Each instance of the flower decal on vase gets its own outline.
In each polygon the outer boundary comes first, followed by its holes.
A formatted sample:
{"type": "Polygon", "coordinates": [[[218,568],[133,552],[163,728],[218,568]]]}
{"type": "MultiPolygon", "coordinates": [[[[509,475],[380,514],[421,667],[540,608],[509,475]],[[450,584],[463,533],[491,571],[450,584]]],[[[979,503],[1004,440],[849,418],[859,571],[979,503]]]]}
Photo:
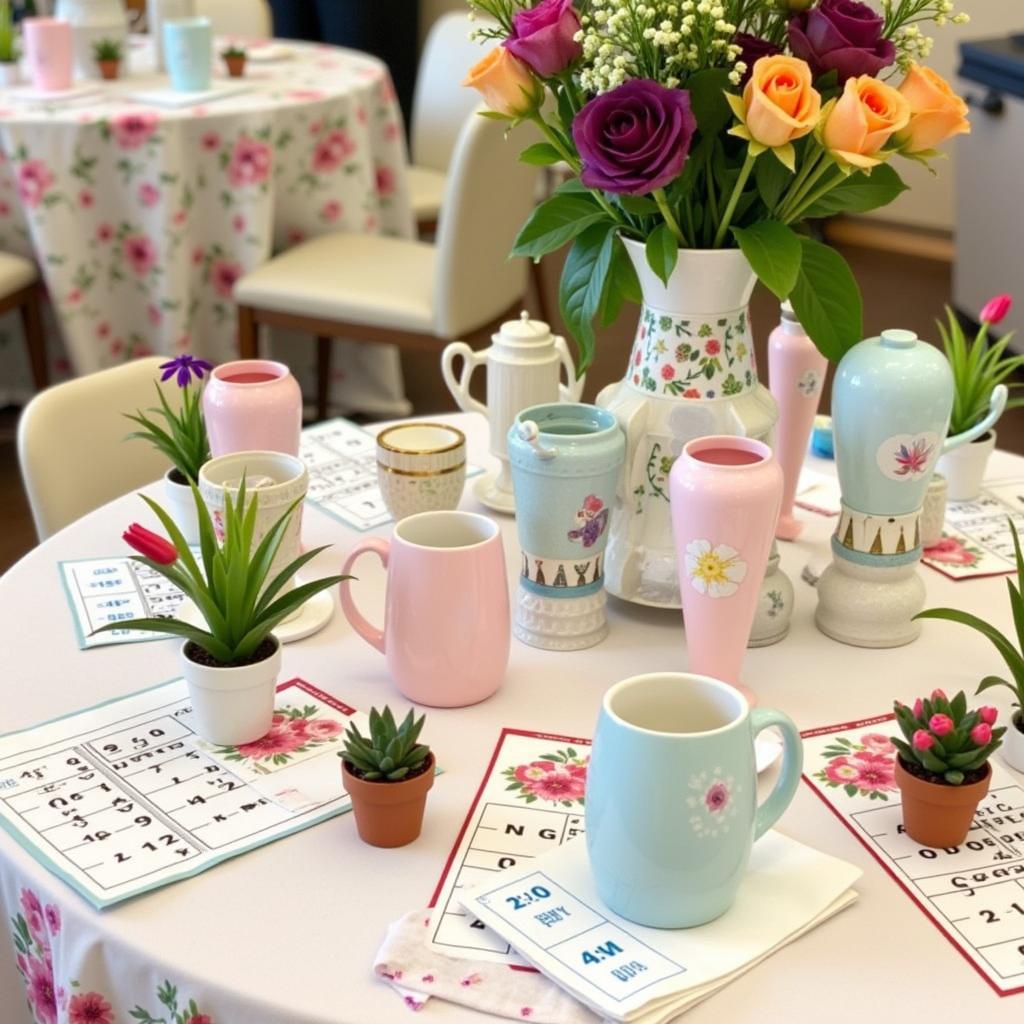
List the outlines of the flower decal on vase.
{"type": "Polygon", "coordinates": [[[685,801],[690,809],[690,824],[695,834],[701,838],[714,838],[728,833],[732,819],[736,814],[734,798],[739,791],[732,776],[725,776],[720,768],[716,768],[711,772],[700,772],[690,777],[688,787],[690,794],[685,801]]]}
{"type": "Polygon", "coordinates": [[[939,438],[932,431],[916,435],[896,435],[883,442],[878,448],[876,459],[879,468],[886,477],[896,481],[921,479],[930,469],[939,451],[939,438]]]}
{"type": "Polygon", "coordinates": [[[820,375],[815,370],[807,370],[798,379],[796,385],[798,391],[804,396],[811,397],[820,391],[822,380],[820,375]]]}
{"type": "Polygon", "coordinates": [[[575,515],[576,527],[568,532],[568,539],[581,541],[584,548],[590,548],[603,534],[608,522],[609,512],[603,501],[594,494],[590,494],[584,500],[583,504],[575,515]]]}
{"type": "Polygon", "coordinates": [[[735,549],[726,544],[713,545],[711,541],[704,539],[695,539],[687,545],[685,555],[685,573],[692,587],[700,593],[711,598],[723,598],[733,595],[746,577],[747,565],[735,549]]]}

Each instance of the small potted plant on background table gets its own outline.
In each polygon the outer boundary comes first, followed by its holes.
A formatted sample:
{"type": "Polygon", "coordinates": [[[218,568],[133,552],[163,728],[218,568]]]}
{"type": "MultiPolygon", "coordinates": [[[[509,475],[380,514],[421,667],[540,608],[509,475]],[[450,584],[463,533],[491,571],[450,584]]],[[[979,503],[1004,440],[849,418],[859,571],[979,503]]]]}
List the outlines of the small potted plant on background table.
{"type": "Polygon", "coordinates": [[[198,483],[200,468],[211,456],[201,399],[203,377],[213,369],[212,363],[186,354],[159,365],[163,375],[156,387],[160,407],[147,409],[148,416],[140,410],[125,416],[141,427],[126,438],[147,441],[164,454],[173,465],[164,476],[165,496],[171,516],[189,544],[199,544],[199,527],[191,487],[198,483]],[[180,397],[177,409],[168,400],[159,385],[175,379],[180,397]]]}
{"type": "Polygon", "coordinates": [[[225,49],[221,51],[221,56],[226,66],[229,77],[236,78],[243,77],[247,58],[247,51],[242,47],[235,43],[231,43],[225,49]]]}
{"type": "Polygon", "coordinates": [[[369,736],[364,737],[353,722],[345,735],[345,749],[341,754],[344,787],[351,797],[358,831],[364,842],[374,846],[390,848],[407,845],[420,836],[427,794],[433,784],[435,759],[428,746],[417,743],[426,716],[416,720],[412,709],[399,726],[388,706],[381,712],[371,708],[369,719],[369,736]]]}
{"type": "Polygon", "coordinates": [[[918,698],[911,707],[896,701],[894,709],[902,737],[891,737],[898,752],[895,767],[895,778],[901,792],[904,830],[911,838],[922,845],[934,848],[956,847],[963,842],[971,826],[978,803],[987,793],[991,776],[990,756],[999,746],[1006,727],[993,727],[999,712],[990,706],[969,711],[963,690],[950,700],[941,690],[934,690],[930,698],[918,698]]]}
{"type": "Polygon", "coordinates": [[[123,55],[123,48],[121,43],[117,40],[109,38],[103,38],[93,43],[93,54],[103,80],[116,80],[119,76],[121,63],[123,55]]]}
{"type": "Polygon", "coordinates": [[[174,618],[144,618],[108,624],[96,632],[123,627],[184,637],[180,655],[196,721],[196,731],[204,740],[225,747],[258,740],[272,728],[274,697],[281,661],[280,641],[273,635],[274,628],[313,596],[349,577],[329,576],[286,589],[299,569],[327,547],[307,550],[268,581],[269,571],[301,498],[296,501],[276,521],[258,544],[253,543],[259,497],[258,489],[247,494],[244,476],[233,500],[229,492],[224,500],[224,542],[218,546],[212,517],[194,483],[191,488],[200,529],[201,560],[197,560],[171,516],[152,499],[141,495],[161,522],[170,540],[135,523],[122,536],[140,555],[134,558],[176,585],[194,603],[207,628],[174,618]]]}
{"type": "Polygon", "coordinates": [[[0,0],[0,87],[16,85],[20,80],[19,59],[20,53],[17,33],[13,21],[10,0],[0,0]]]}
{"type": "Polygon", "coordinates": [[[944,620],[966,625],[988,638],[1002,657],[1013,682],[1000,676],[988,675],[979,682],[976,694],[995,687],[1008,689],[1013,694],[1011,723],[1005,734],[1003,756],[1007,763],[1017,771],[1024,772],[1024,595],[1024,559],[1016,527],[1011,518],[1008,522],[1014,542],[1016,566],[1016,585],[1012,579],[1007,579],[1008,596],[1015,628],[1015,639],[1011,640],[987,621],[962,610],[950,608],[934,608],[923,611],[916,617],[944,620]]]}

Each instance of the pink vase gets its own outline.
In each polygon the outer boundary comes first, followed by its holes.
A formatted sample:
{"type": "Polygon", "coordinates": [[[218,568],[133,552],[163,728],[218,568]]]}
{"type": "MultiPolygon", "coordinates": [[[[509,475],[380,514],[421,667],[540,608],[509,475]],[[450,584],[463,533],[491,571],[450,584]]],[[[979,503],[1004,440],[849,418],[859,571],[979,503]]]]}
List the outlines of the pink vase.
{"type": "Polygon", "coordinates": [[[23,21],[23,34],[26,57],[33,85],[39,90],[58,91],[70,89],[72,83],[74,50],[72,28],[69,22],[53,18],[28,18],[23,21]]]}
{"type": "Polygon", "coordinates": [[[795,540],[804,526],[793,514],[793,504],[814,421],[819,406],[828,362],[804,331],[787,301],[781,306],[781,322],[770,335],[768,344],[769,388],[778,405],[779,411],[775,441],[775,457],[782,468],[784,481],[782,504],[776,534],[779,539],[789,541],[795,540]]]}
{"type": "Polygon", "coordinates": [[[298,456],[302,421],[302,397],[300,387],[284,363],[258,359],[234,361],[217,366],[212,372],[203,395],[203,408],[213,458],[240,451],[275,451],[298,456]]]}
{"type": "Polygon", "coordinates": [[[768,561],[782,496],[783,474],[768,445],[754,439],[732,436],[708,436],[688,442],[672,467],[669,479],[670,505],[687,642],[689,671],[739,686],[742,665],[768,561]]]}

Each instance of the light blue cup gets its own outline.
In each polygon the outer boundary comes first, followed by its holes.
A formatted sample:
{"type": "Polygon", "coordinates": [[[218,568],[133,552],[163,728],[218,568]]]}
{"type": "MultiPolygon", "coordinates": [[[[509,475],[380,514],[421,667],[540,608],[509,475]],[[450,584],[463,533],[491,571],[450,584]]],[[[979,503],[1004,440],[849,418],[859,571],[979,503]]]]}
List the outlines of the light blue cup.
{"type": "Polygon", "coordinates": [[[210,89],[212,76],[213,43],[211,22],[208,18],[195,17],[166,21],[163,26],[164,59],[174,90],[181,92],[201,92],[210,89]]]}
{"type": "Polygon", "coordinates": [[[779,711],[750,707],[738,690],[710,677],[681,673],[663,673],[634,676],[611,687],[605,695],[592,748],[586,791],[586,843],[597,890],[603,901],[618,915],[645,926],[671,928],[698,926],[720,916],[731,906],[747,866],[753,844],[778,820],[793,798],[802,771],[802,743],[794,723],[779,711]],[[768,726],[778,726],[784,741],[782,768],[773,792],[759,807],[753,738],[768,726]]]}

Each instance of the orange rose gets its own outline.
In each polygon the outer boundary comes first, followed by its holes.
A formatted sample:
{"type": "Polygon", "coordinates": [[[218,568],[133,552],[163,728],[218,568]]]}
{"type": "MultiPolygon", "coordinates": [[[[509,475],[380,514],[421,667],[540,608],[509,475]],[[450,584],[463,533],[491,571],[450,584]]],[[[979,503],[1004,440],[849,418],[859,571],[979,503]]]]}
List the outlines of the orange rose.
{"type": "Polygon", "coordinates": [[[970,132],[970,124],[967,118],[967,105],[941,76],[931,69],[913,64],[899,88],[900,93],[910,106],[910,120],[908,125],[896,137],[904,152],[915,153],[932,149],[946,139],[957,134],[970,132]]]}
{"type": "Polygon", "coordinates": [[[868,75],[847,79],[843,92],[828,114],[823,128],[823,141],[825,146],[839,162],[852,165],[858,168],[870,169],[883,161],[876,155],[893,134],[906,127],[910,119],[910,104],[898,91],[868,75]]]}
{"type": "Polygon", "coordinates": [[[816,125],[820,115],[822,97],[814,88],[810,68],[804,60],[784,55],[763,56],[756,61],[743,93],[745,112],[743,119],[752,140],[765,146],[773,148],[783,146],[809,133],[816,125]]]}
{"type": "Polygon", "coordinates": [[[509,52],[506,47],[499,45],[490,51],[470,69],[462,85],[478,89],[490,110],[512,118],[527,116],[538,108],[543,97],[542,89],[525,64],[509,52]]]}

